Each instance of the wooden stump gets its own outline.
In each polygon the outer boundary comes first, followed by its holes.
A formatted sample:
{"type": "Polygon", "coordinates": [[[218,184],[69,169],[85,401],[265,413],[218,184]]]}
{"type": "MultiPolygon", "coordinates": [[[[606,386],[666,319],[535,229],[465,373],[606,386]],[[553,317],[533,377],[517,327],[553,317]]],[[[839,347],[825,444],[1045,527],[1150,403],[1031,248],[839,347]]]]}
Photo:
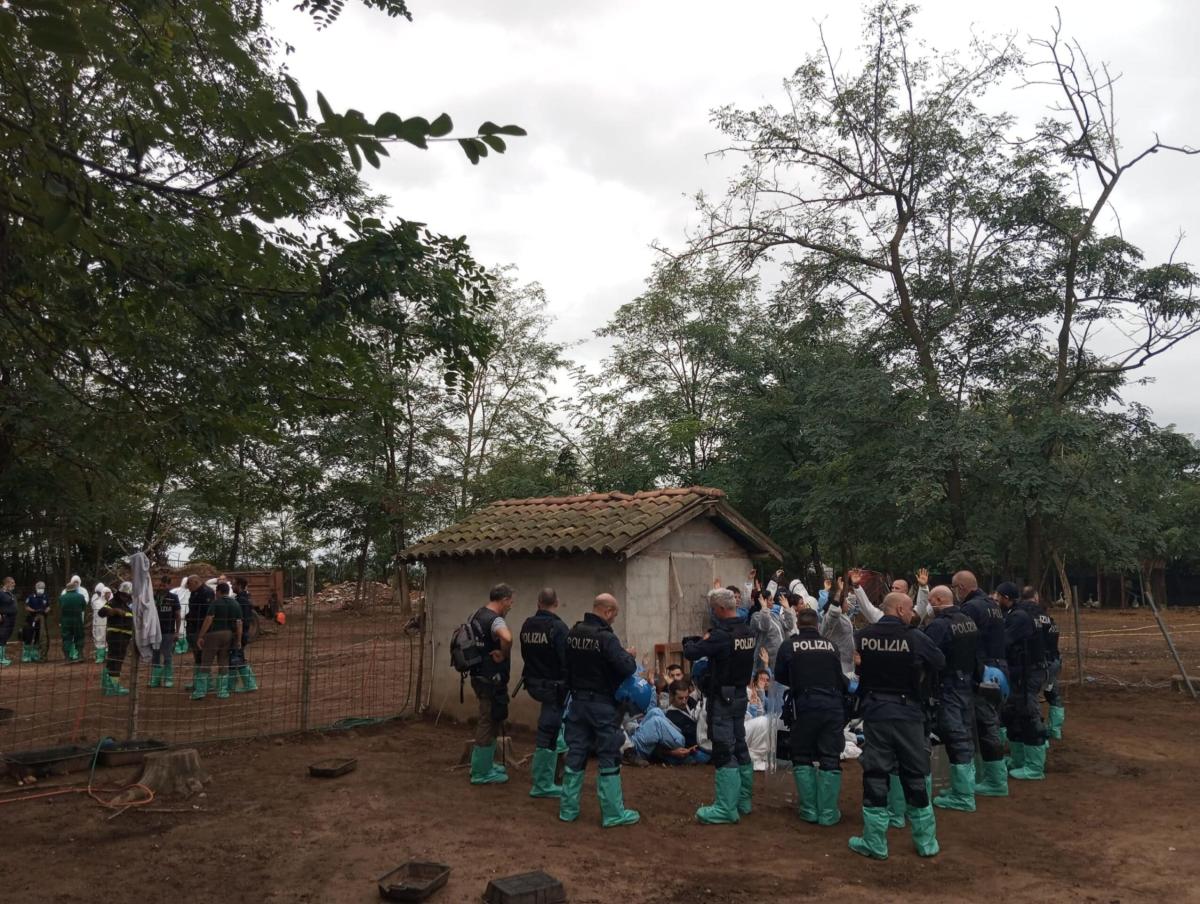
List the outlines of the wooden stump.
{"type": "MultiPolygon", "coordinates": [[[[142,774],[137,783],[151,789],[157,797],[176,797],[187,798],[200,791],[212,779],[202,767],[198,751],[193,748],[147,754],[142,774]]],[[[130,787],[112,802],[119,803],[135,801],[144,795],[140,788],[130,787]]]]}

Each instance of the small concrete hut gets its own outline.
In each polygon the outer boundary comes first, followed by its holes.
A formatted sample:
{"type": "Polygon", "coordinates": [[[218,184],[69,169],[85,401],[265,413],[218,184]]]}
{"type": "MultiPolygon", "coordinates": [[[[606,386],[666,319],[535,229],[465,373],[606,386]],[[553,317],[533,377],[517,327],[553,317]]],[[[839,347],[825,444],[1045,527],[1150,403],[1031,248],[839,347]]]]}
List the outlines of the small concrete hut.
{"type": "MultiPolygon", "coordinates": [[[[724,585],[744,583],[754,557],[782,560],[781,549],[730,506],[721,490],[703,487],[657,489],[630,495],[618,492],[498,501],[405,550],[404,559],[425,564],[427,625],[432,639],[431,702],[462,718],[475,712],[474,699],[468,692],[465,705],[458,702],[459,675],[451,666],[448,646],[453,630],[487,601],[489,587],[503,581],[515,589],[515,603],[508,620],[515,636],[523,620],[535,611],[537,592],[546,585],[556,588],[560,599],[559,614],[569,625],[580,619],[598,593],[612,592],[623,606],[614,627],[625,645],[636,647],[641,662],[651,662],[657,644],[677,644],[684,635],[701,633],[707,621],[706,594],[718,577],[724,585]]],[[[536,722],[536,705],[524,692],[513,700],[510,718],[525,725],[536,722]]],[[[513,687],[521,671],[519,641],[514,645],[513,687]]]]}

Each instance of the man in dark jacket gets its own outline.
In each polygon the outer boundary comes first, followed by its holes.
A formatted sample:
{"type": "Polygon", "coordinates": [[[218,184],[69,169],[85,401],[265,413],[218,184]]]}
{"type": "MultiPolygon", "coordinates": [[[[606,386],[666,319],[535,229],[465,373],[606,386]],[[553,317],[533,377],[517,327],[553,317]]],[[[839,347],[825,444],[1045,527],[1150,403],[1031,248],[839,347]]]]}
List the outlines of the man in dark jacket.
{"type": "MultiPolygon", "coordinates": [[[[974,621],[978,629],[978,665],[996,667],[1008,677],[1009,671],[1005,655],[1005,637],[1004,616],[998,605],[984,594],[972,572],[963,570],[956,573],[952,579],[952,589],[960,609],[974,621]]],[[[1008,774],[1004,759],[1004,741],[1001,731],[1002,721],[998,704],[990,697],[977,691],[973,699],[976,729],[982,765],[982,780],[975,783],[976,795],[1004,797],[1008,795],[1008,774]]]]}
{"type": "Polygon", "coordinates": [[[15,581],[12,577],[6,577],[0,584],[0,667],[6,667],[12,664],[7,655],[6,646],[10,639],[16,624],[17,607],[16,599],[14,595],[15,581]]]}
{"type": "Polygon", "coordinates": [[[22,653],[22,662],[38,662],[44,659],[43,645],[48,646],[48,633],[46,623],[49,605],[44,582],[38,581],[34,591],[25,598],[25,624],[22,635],[23,646],[22,653]]]}
{"type": "Polygon", "coordinates": [[[841,782],[840,756],[844,746],[846,676],[842,672],[839,654],[834,644],[819,634],[817,612],[806,608],[796,614],[797,634],[787,639],[779,649],[775,674],[776,680],[789,688],[791,719],[790,729],[791,757],[800,817],[807,822],[830,826],[840,821],[839,799],[841,782]]]}
{"type": "Polygon", "coordinates": [[[470,780],[473,785],[508,782],[507,768],[495,762],[495,750],[497,738],[508,713],[509,697],[508,693],[513,637],[505,619],[512,607],[514,593],[509,585],[500,583],[490,589],[488,603],[473,614],[469,624],[482,645],[483,655],[478,665],[470,669],[471,685],[477,699],[479,716],[475,730],[474,745],[472,750],[470,780]]]}
{"type": "Polygon", "coordinates": [[[537,726],[536,745],[531,765],[532,779],[531,797],[560,797],[562,788],[554,782],[558,754],[565,751],[565,743],[560,746],[560,733],[566,694],[566,642],[568,627],[556,613],[560,602],[553,588],[545,588],[538,594],[537,611],[525,621],[520,630],[521,651],[524,664],[522,678],[530,696],[541,704],[537,726]]]}
{"type": "Polygon", "coordinates": [[[863,772],[863,835],[851,838],[848,845],[854,852],[876,859],[888,859],[887,832],[891,819],[888,807],[889,775],[898,773],[907,806],[906,812],[918,855],[932,856],[938,853],[934,812],[929,799],[930,754],[922,695],[924,673],[937,672],[945,667],[945,657],[929,638],[910,625],[913,615],[913,603],[907,594],[893,591],[884,596],[881,618],[858,633],[855,644],[860,657],[858,694],[861,698],[865,740],[861,761],[863,772]]]}
{"type": "Polygon", "coordinates": [[[937,677],[937,733],[945,748],[950,766],[951,786],[932,802],[938,807],[971,812],[975,810],[975,782],[974,745],[971,732],[974,687],[980,676],[978,657],[978,628],[974,620],[954,604],[953,595],[948,586],[936,586],[929,592],[928,599],[934,613],[932,620],[922,628],[926,635],[935,643],[946,659],[946,664],[937,677]]]}
{"type": "Polygon", "coordinates": [[[189,646],[192,651],[194,663],[193,676],[193,684],[185,687],[186,690],[195,690],[195,677],[200,671],[203,652],[197,643],[200,630],[215,600],[215,592],[198,575],[192,575],[187,578],[187,586],[189,591],[188,608],[185,625],[185,630],[189,646]]]}
{"type": "Polygon", "coordinates": [[[697,820],[707,824],[735,823],[752,809],[753,767],[746,741],[745,716],[748,702],[746,690],[754,671],[756,641],[754,629],[738,616],[735,598],[728,589],[719,588],[709,591],[708,600],[715,626],[700,639],[685,644],[683,654],[689,661],[708,660],[700,684],[705,697],[709,739],[712,745],[712,761],[715,768],[715,799],[713,804],[700,807],[696,812],[697,820]]]}
{"type": "Polygon", "coordinates": [[[578,818],[583,781],[589,752],[595,751],[599,768],[597,784],[603,828],[637,823],[640,817],[637,812],[624,807],[620,773],[622,745],[624,741],[615,695],[622,683],[637,671],[637,663],[632,652],[624,649],[611,627],[620,610],[616,597],[606,593],[595,597],[593,609],[571,628],[567,637],[566,672],[571,701],[565,717],[565,737],[568,747],[559,811],[560,820],[570,822],[578,818]]]}
{"type": "Polygon", "coordinates": [[[243,577],[236,577],[234,581],[235,597],[240,609],[243,623],[243,641],[241,647],[230,651],[230,689],[237,694],[258,691],[258,684],[253,669],[246,659],[246,650],[252,639],[258,635],[252,630],[257,621],[257,616],[248,587],[248,580],[243,577]]]}
{"type": "Polygon", "coordinates": [[[1010,777],[1027,780],[1043,780],[1047,746],[1045,727],[1041,717],[1040,698],[1047,674],[1047,662],[1043,633],[1036,620],[1044,613],[1031,601],[1020,601],[1017,585],[1005,581],[996,588],[996,595],[1005,614],[1006,653],[1009,669],[1011,692],[1003,713],[1009,737],[1012,754],[1010,777]]]}

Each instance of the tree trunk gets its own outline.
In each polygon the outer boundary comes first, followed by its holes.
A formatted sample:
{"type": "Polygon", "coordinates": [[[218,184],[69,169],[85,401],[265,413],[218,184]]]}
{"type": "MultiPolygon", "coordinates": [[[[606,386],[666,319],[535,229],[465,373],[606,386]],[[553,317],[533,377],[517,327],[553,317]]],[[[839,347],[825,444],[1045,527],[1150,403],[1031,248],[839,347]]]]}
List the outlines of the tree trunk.
{"type": "Polygon", "coordinates": [[[230,550],[226,565],[229,570],[235,569],[240,551],[240,546],[242,538],[242,515],[240,511],[235,514],[230,550]]]}
{"type": "Polygon", "coordinates": [[[1040,515],[1036,513],[1031,515],[1026,515],[1025,522],[1026,544],[1026,579],[1029,583],[1034,585],[1041,595],[1044,590],[1044,578],[1042,528],[1042,523],[1040,515]]]}
{"type": "MultiPolygon", "coordinates": [[[[189,797],[203,790],[205,784],[211,782],[211,777],[202,767],[198,751],[192,748],[147,754],[142,774],[137,783],[148,787],[156,797],[189,797]]],[[[126,803],[140,799],[145,793],[134,785],[113,803],[126,803]],[[130,799],[122,800],[127,794],[130,799]]]]}

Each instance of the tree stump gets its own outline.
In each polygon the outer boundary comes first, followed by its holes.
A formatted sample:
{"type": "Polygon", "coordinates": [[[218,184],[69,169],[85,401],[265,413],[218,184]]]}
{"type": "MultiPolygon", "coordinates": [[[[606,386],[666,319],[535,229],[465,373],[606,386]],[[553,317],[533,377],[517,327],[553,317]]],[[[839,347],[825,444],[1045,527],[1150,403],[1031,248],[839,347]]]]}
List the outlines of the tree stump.
{"type": "MultiPolygon", "coordinates": [[[[142,774],[136,783],[146,786],[158,797],[177,797],[186,798],[203,790],[204,785],[211,782],[211,777],[202,767],[198,751],[193,748],[147,754],[142,774]]],[[[138,787],[131,787],[121,794],[113,803],[124,803],[140,799],[144,793],[138,787]]]]}

